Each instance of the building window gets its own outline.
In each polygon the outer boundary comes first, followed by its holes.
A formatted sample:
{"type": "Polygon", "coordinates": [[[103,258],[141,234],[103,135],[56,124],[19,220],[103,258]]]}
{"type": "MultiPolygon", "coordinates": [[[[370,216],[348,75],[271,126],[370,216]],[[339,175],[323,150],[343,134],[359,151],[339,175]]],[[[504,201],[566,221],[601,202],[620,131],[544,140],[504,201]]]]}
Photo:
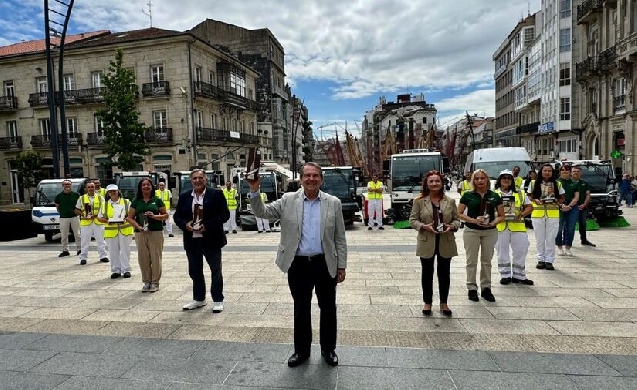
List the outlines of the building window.
{"type": "Polygon", "coordinates": [[[51,136],[51,130],[49,118],[45,118],[47,119],[40,119],[39,122],[40,133],[43,137],[46,140],[50,140],[51,136]]]}
{"type": "Polygon", "coordinates": [[[40,93],[47,93],[48,91],[48,82],[46,77],[38,77],[37,79],[36,77],[36,82],[37,92],[40,93]]]}
{"type": "Polygon", "coordinates": [[[195,69],[195,82],[199,83],[200,82],[202,81],[202,67],[198,66],[195,69]]]}
{"type": "Polygon", "coordinates": [[[559,85],[562,86],[566,86],[571,84],[570,73],[570,63],[561,63],[560,66],[560,78],[559,85]]]}
{"type": "Polygon", "coordinates": [[[153,155],[153,160],[156,161],[172,161],[173,159],[174,158],[170,155],[167,155],[161,154],[159,155],[153,155]]]}
{"type": "Polygon", "coordinates": [[[16,96],[15,95],[15,93],[13,80],[6,80],[8,81],[4,81],[4,88],[5,96],[10,97],[16,96]]]}
{"type": "Polygon", "coordinates": [[[571,31],[570,27],[565,29],[561,29],[560,32],[559,45],[560,43],[560,52],[567,52],[571,51],[571,31]]]}
{"type": "Polygon", "coordinates": [[[18,133],[17,122],[15,121],[7,121],[6,124],[6,131],[7,137],[9,137],[11,141],[12,142],[16,142],[18,137],[18,133]]]}
{"type": "Polygon", "coordinates": [[[215,129],[217,125],[216,116],[214,113],[212,114],[211,115],[211,128],[215,129]]]}
{"type": "Polygon", "coordinates": [[[71,118],[66,118],[67,120],[67,132],[69,139],[76,139],[78,136],[77,127],[77,123],[76,118],[70,117],[71,118]]]}
{"type": "Polygon", "coordinates": [[[199,110],[197,110],[196,113],[196,119],[197,127],[202,128],[204,127],[203,112],[199,110]]]}
{"type": "Polygon", "coordinates": [[[205,153],[197,153],[197,159],[200,160],[207,160],[207,157],[205,153]]]}
{"type": "Polygon", "coordinates": [[[95,117],[95,133],[96,133],[98,137],[102,137],[106,135],[105,133],[104,126],[105,126],[104,121],[97,117],[95,117]]]}
{"type": "Polygon", "coordinates": [[[212,71],[210,71],[209,74],[209,84],[214,85],[215,85],[216,78],[215,77],[215,73],[212,71]]]}
{"type": "Polygon", "coordinates": [[[71,91],[75,90],[75,87],[74,78],[73,74],[67,74],[63,76],[64,90],[67,91],[71,91]]]}
{"type": "Polygon", "coordinates": [[[570,98],[560,98],[560,120],[570,120],[570,98]]]}
{"type": "Polygon", "coordinates": [[[571,15],[571,0],[560,0],[560,18],[569,18],[571,15]]]}
{"type": "Polygon", "coordinates": [[[240,96],[246,97],[246,82],[245,77],[241,75],[234,71],[231,71],[230,76],[230,91],[235,93],[240,96]]]}
{"type": "Polygon", "coordinates": [[[101,71],[95,71],[91,73],[92,87],[95,88],[101,88],[103,85],[103,72],[101,71]]]}
{"type": "Polygon", "coordinates": [[[151,66],[150,71],[151,69],[151,80],[153,83],[157,83],[163,81],[164,81],[164,70],[162,65],[153,65],[155,66],[151,66]]]}
{"type": "Polygon", "coordinates": [[[155,129],[162,129],[167,127],[167,119],[166,110],[156,110],[158,111],[153,111],[153,125],[155,129]]]}
{"type": "Polygon", "coordinates": [[[427,117],[423,117],[422,123],[425,124],[427,124],[427,117]]]}

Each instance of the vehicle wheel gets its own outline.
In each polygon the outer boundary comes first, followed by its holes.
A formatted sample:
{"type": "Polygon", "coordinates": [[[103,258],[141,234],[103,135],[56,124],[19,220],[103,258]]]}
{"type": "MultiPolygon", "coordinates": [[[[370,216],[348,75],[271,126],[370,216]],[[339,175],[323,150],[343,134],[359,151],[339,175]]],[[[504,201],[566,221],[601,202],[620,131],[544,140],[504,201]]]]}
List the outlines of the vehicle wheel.
{"type": "Polygon", "coordinates": [[[45,232],[44,235],[45,241],[50,242],[54,241],[53,240],[53,233],[51,232],[45,232]]]}

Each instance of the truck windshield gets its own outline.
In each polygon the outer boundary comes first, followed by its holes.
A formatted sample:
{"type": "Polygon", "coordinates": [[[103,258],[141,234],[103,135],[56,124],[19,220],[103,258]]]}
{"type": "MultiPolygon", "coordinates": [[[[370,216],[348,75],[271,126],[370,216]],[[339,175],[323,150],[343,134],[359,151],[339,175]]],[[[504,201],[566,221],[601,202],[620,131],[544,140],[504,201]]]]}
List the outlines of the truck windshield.
{"type": "Polygon", "coordinates": [[[485,170],[488,174],[490,179],[496,180],[500,174],[501,171],[506,170],[513,170],[513,167],[517,166],[521,168],[520,169],[519,177],[525,178],[528,174],[528,172],[532,169],[528,162],[522,161],[499,161],[495,162],[477,162],[472,164],[472,170],[481,169],[485,170]]]}
{"type": "MultiPolygon", "coordinates": [[[[272,193],[276,192],[275,179],[275,175],[271,173],[260,173],[259,175],[261,179],[260,191],[266,193],[272,193]]],[[[240,194],[247,194],[250,192],[249,185],[246,180],[241,180],[241,189],[240,194]]]]}
{"type": "Polygon", "coordinates": [[[118,179],[117,183],[119,190],[124,198],[130,200],[134,199],[137,195],[137,187],[139,182],[144,178],[149,178],[149,176],[123,176],[118,179]]]}
{"type": "Polygon", "coordinates": [[[582,173],[581,178],[589,184],[591,193],[605,193],[609,192],[607,179],[614,178],[612,167],[610,165],[594,164],[588,164],[586,165],[579,165],[582,173]]]}
{"type": "Polygon", "coordinates": [[[441,171],[441,155],[423,155],[419,156],[392,156],[391,167],[392,190],[397,191],[409,191],[421,185],[424,175],[431,170],[436,170],[441,171]]]}
{"type": "MultiPolygon", "coordinates": [[[[62,192],[62,183],[61,182],[57,183],[39,183],[35,196],[34,206],[54,206],[55,197],[58,193],[62,192]]],[[[72,191],[79,192],[81,182],[72,182],[72,191]]]]}
{"type": "MultiPolygon", "coordinates": [[[[189,175],[182,175],[180,178],[180,184],[179,189],[180,193],[186,191],[192,191],[193,187],[192,186],[192,182],[189,175]]],[[[217,186],[217,175],[214,173],[206,173],[207,186],[214,188],[218,187],[217,186]]]]}
{"type": "Polygon", "coordinates": [[[323,169],[323,182],[321,186],[321,190],[330,194],[342,200],[349,199],[353,186],[352,169],[323,169]]]}

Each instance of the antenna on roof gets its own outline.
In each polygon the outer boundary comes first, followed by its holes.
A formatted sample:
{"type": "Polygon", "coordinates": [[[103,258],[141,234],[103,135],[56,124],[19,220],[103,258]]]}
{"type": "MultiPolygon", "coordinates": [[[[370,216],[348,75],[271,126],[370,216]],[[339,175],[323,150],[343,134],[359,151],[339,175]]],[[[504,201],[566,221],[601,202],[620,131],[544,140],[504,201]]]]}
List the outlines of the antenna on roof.
{"type": "Polygon", "coordinates": [[[148,12],[146,12],[142,7],[142,13],[143,13],[149,17],[150,21],[150,27],[152,28],[153,25],[152,20],[152,4],[151,0],[149,0],[147,4],[148,6],[148,12]]]}
{"type": "Polygon", "coordinates": [[[528,16],[532,15],[531,14],[530,9],[530,1],[527,2],[528,12],[528,16]]]}

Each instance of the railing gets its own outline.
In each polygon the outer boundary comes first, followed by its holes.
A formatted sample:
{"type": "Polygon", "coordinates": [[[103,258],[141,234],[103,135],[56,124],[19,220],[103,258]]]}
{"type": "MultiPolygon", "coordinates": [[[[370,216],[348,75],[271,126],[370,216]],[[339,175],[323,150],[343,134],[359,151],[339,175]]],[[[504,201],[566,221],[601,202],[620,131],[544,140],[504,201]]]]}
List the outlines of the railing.
{"type": "Polygon", "coordinates": [[[193,83],[195,94],[197,96],[201,96],[222,101],[236,106],[241,109],[246,109],[255,111],[259,110],[259,104],[255,101],[237,94],[233,91],[224,89],[201,81],[193,83]]]}
{"type": "Polygon", "coordinates": [[[635,32],[630,35],[618,43],[617,44],[617,54],[621,57],[628,57],[629,55],[637,53],[637,32],[635,32]]]}
{"type": "Polygon", "coordinates": [[[79,103],[87,103],[100,102],[104,100],[104,94],[106,91],[106,87],[95,87],[97,88],[82,89],[74,91],[75,93],[75,100],[79,103]]]}
{"type": "MultiPolygon", "coordinates": [[[[51,148],[51,139],[50,135],[31,135],[31,145],[35,148],[51,148]]],[[[75,133],[71,134],[67,134],[67,146],[78,146],[82,144],[82,140],[83,138],[81,133],[75,133]]],[[[61,144],[62,140],[62,135],[58,133],[58,143],[61,144]]]]}
{"type": "Polygon", "coordinates": [[[593,15],[593,14],[602,10],[602,0],[585,0],[582,4],[577,6],[577,22],[578,24],[587,22],[589,17],[593,15]]]}
{"type": "Polygon", "coordinates": [[[613,102],[614,112],[625,110],[626,106],[625,101],[627,96],[623,95],[619,95],[621,96],[617,96],[613,97],[613,102]]]}
{"type": "Polygon", "coordinates": [[[44,106],[48,105],[48,92],[36,92],[38,93],[33,93],[29,94],[28,103],[29,103],[31,107],[38,106],[44,106]]]}
{"type": "Polygon", "coordinates": [[[599,63],[600,70],[609,70],[617,66],[615,61],[617,57],[616,46],[612,46],[601,52],[598,59],[599,63]]]}
{"type": "Polygon", "coordinates": [[[142,96],[147,97],[166,96],[170,94],[170,87],[168,81],[157,81],[155,82],[142,84],[142,96]]]}
{"type": "Polygon", "coordinates": [[[241,133],[240,137],[242,142],[253,145],[259,145],[260,141],[258,136],[244,133],[241,133]]]}
{"type": "Polygon", "coordinates": [[[105,145],[106,143],[106,136],[104,135],[100,135],[96,133],[89,133],[87,134],[87,138],[86,140],[88,145],[92,146],[101,145],[105,145]]]}
{"type": "Polygon", "coordinates": [[[22,149],[23,147],[23,143],[22,138],[21,136],[17,136],[15,137],[4,137],[0,138],[0,150],[22,149]]]}
{"type": "Polygon", "coordinates": [[[166,127],[162,128],[157,128],[149,130],[145,132],[144,137],[145,141],[149,143],[168,143],[173,141],[172,128],[166,127]]]}
{"type": "Polygon", "coordinates": [[[18,108],[18,102],[17,97],[13,96],[0,96],[0,111],[5,111],[14,110],[18,108]]]}
{"type": "Polygon", "coordinates": [[[230,131],[226,130],[217,129],[211,128],[207,128],[197,127],[197,141],[207,142],[222,141],[237,141],[239,140],[230,136],[230,131]]]}
{"type": "Polygon", "coordinates": [[[584,79],[598,73],[599,69],[599,62],[597,57],[588,57],[588,58],[576,64],[576,79],[584,79]]]}

